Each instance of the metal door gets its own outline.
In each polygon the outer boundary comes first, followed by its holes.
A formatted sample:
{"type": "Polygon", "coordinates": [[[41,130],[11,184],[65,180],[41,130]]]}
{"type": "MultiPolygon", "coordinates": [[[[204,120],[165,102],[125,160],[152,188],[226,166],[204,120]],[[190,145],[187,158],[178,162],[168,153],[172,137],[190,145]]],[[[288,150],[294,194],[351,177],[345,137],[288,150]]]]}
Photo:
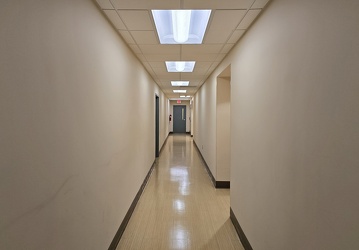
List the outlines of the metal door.
{"type": "Polygon", "coordinates": [[[173,108],[173,132],[176,133],[186,133],[186,106],[184,105],[174,105],[173,108]]]}

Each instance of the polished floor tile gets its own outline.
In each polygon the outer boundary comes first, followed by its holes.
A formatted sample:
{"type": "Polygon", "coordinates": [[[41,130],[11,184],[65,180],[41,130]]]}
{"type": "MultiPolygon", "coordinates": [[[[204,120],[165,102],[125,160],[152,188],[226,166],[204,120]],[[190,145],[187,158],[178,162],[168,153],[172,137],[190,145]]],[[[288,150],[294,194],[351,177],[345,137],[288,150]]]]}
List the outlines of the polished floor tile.
{"type": "Polygon", "coordinates": [[[221,249],[225,250],[232,249],[244,249],[229,218],[229,189],[215,189],[212,184],[201,159],[193,144],[192,137],[185,135],[170,135],[159,158],[143,193],[128,224],[116,250],[125,249],[221,249]]]}

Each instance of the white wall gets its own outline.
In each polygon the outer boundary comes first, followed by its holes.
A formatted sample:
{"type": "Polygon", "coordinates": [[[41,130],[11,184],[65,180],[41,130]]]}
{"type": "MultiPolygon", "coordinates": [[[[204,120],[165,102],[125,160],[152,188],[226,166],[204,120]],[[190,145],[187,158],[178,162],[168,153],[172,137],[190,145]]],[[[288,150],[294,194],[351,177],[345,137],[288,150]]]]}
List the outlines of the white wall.
{"type": "Polygon", "coordinates": [[[194,96],[194,112],[193,123],[194,131],[193,138],[206,162],[212,174],[216,179],[216,126],[216,78],[211,77],[200,89],[194,96]]]}
{"type": "MultiPolygon", "coordinates": [[[[154,160],[155,92],[160,96],[161,110],[168,110],[166,98],[123,42],[93,2],[85,0],[35,1],[5,1],[1,2],[0,15],[0,202],[0,249],[107,249],[148,171],[154,160]]],[[[167,120],[163,112],[161,118],[160,146],[164,141],[168,133],[167,120]]]]}
{"type": "Polygon", "coordinates": [[[190,134],[193,138],[194,124],[193,120],[194,118],[194,97],[192,97],[190,103],[190,134]]]}
{"type": "MultiPolygon", "coordinates": [[[[191,118],[190,120],[191,115],[190,102],[189,100],[182,100],[180,104],[175,101],[176,100],[171,100],[170,103],[170,114],[172,115],[172,119],[170,123],[169,121],[169,131],[172,132],[173,132],[173,106],[176,105],[185,105],[186,107],[186,132],[190,132],[191,126],[191,118]]],[[[169,120],[168,118],[167,121],[169,120]]]]}
{"type": "Polygon", "coordinates": [[[230,145],[228,145],[230,135],[229,130],[230,126],[229,122],[230,118],[230,103],[228,103],[228,99],[230,99],[230,86],[228,80],[218,76],[224,71],[224,67],[222,70],[216,70],[207,81],[194,96],[193,135],[194,140],[202,154],[212,174],[217,181],[230,181],[230,151],[230,145]]]}
{"type": "MultiPolygon", "coordinates": [[[[358,30],[359,16],[359,1],[318,1],[273,0],[265,11],[230,54],[220,65],[196,95],[196,105],[202,107],[207,98],[214,95],[205,95],[213,86],[214,78],[230,64],[232,73],[231,86],[231,206],[249,241],[254,249],[276,250],[287,249],[359,249],[359,201],[357,191],[359,187],[359,83],[359,34],[358,30]]],[[[195,137],[203,141],[212,136],[213,132],[204,126],[210,121],[205,120],[195,130],[195,137]]],[[[195,117],[196,121],[200,120],[203,113],[209,114],[216,108],[201,110],[197,107],[195,117]]],[[[206,156],[214,155],[213,148],[206,156]]]]}
{"type": "Polygon", "coordinates": [[[230,181],[230,131],[230,82],[229,78],[217,77],[217,81],[216,112],[216,152],[216,170],[217,174],[216,177],[216,181],[230,181]]]}

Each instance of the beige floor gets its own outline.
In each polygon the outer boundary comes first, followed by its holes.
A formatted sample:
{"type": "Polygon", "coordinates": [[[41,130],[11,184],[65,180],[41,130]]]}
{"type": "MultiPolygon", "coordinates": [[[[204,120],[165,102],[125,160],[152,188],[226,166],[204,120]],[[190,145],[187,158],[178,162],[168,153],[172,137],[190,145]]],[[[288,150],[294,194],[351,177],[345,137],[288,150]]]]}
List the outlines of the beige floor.
{"type": "Polygon", "coordinates": [[[169,136],[167,142],[158,160],[147,185],[139,201],[123,235],[117,249],[226,249],[243,249],[235,230],[229,218],[229,189],[215,189],[212,184],[190,136],[180,135],[169,136]]]}

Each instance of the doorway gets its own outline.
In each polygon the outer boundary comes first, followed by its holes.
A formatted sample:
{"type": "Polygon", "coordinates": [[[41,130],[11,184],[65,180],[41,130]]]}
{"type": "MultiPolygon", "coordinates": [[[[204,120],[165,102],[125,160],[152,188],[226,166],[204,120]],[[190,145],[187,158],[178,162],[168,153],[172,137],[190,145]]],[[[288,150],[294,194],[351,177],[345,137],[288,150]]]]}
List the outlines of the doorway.
{"type": "Polygon", "coordinates": [[[176,133],[186,133],[186,105],[174,105],[173,108],[173,132],[176,133]]]}
{"type": "Polygon", "coordinates": [[[230,187],[231,149],[230,119],[231,87],[231,69],[229,65],[222,73],[218,75],[217,80],[216,113],[216,167],[216,187],[221,188],[228,188],[230,187]]]}
{"type": "Polygon", "coordinates": [[[159,98],[156,94],[155,99],[155,157],[159,157],[159,98]]]}

